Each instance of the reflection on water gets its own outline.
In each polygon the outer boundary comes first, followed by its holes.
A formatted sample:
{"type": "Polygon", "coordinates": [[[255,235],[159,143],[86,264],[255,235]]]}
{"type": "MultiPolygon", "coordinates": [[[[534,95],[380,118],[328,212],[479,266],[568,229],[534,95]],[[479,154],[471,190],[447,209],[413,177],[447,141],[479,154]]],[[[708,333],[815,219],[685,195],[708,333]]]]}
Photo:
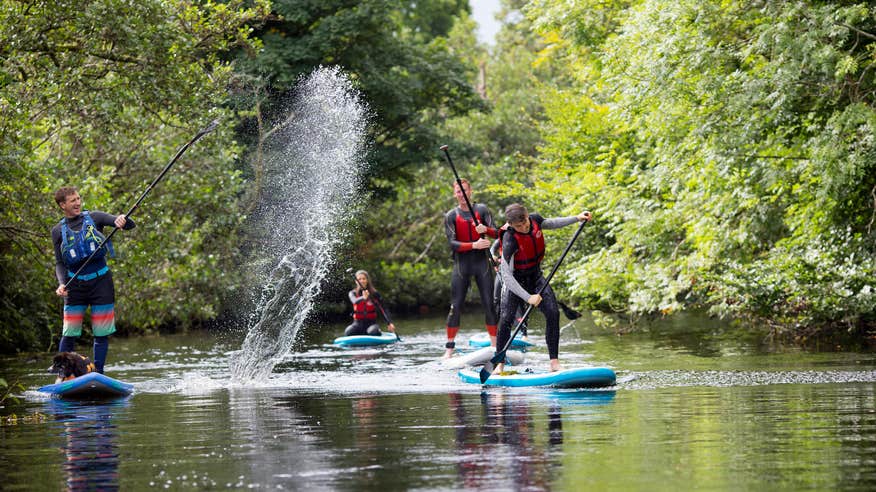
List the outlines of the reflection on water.
{"type": "MultiPolygon", "coordinates": [[[[442,320],[424,320],[421,326],[405,323],[405,342],[381,349],[340,350],[329,344],[344,326],[330,327],[304,350],[286,359],[265,384],[237,384],[226,377],[237,356],[203,334],[117,341],[113,376],[136,384],[133,398],[96,406],[45,400],[41,395],[27,394],[23,402],[0,409],[5,414],[45,413],[45,420],[0,427],[0,486],[4,491],[76,489],[263,490],[818,490],[876,490],[876,355],[867,353],[763,353],[734,343],[719,344],[721,356],[699,355],[661,339],[660,333],[563,341],[563,358],[570,366],[589,362],[614,366],[623,382],[611,391],[551,391],[520,388],[490,388],[463,383],[438,361],[442,320]]],[[[23,361],[0,368],[0,374],[19,375],[31,389],[45,382],[44,361],[23,361]]],[[[539,368],[548,365],[543,347],[528,352],[527,363],[539,368]]]]}
{"type": "Polygon", "coordinates": [[[480,393],[480,408],[474,409],[466,405],[465,397],[459,393],[449,393],[449,407],[454,416],[455,439],[458,457],[457,470],[461,484],[468,488],[511,488],[523,490],[549,490],[562,472],[563,442],[563,407],[570,405],[605,405],[613,400],[615,391],[551,391],[528,394],[493,390],[480,393]]]}
{"type": "Polygon", "coordinates": [[[84,402],[53,399],[45,404],[45,413],[53,417],[63,431],[62,450],[64,457],[63,469],[68,490],[119,490],[119,456],[117,438],[117,427],[113,420],[124,412],[129,403],[129,399],[121,399],[108,402],[84,402]]]}

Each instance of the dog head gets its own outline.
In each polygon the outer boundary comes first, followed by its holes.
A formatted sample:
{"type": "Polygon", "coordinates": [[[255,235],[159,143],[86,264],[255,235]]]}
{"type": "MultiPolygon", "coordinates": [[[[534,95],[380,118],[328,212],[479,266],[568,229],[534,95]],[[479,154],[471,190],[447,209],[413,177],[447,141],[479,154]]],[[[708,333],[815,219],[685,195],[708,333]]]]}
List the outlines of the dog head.
{"type": "Polygon", "coordinates": [[[48,373],[57,374],[56,382],[68,380],[85,374],[92,371],[93,366],[87,358],[75,352],[60,352],[54,356],[52,365],[48,368],[48,373]]]}

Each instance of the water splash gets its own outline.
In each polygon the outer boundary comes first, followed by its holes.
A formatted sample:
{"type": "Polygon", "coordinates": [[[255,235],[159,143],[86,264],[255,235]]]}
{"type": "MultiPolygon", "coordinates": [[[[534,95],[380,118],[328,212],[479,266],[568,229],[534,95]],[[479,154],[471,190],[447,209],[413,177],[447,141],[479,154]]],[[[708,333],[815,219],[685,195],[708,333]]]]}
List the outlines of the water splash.
{"type": "Polygon", "coordinates": [[[290,108],[289,117],[272,131],[266,144],[265,184],[257,214],[260,225],[267,234],[257,252],[262,255],[260,277],[266,279],[240,355],[240,363],[233,366],[232,377],[237,380],[264,379],[292,348],[297,332],[309,315],[334,258],[334,251],[346,238],[344,224],[351,214],[365,163],[368,110],[340,69],[320,67],[298,83],[290,108]]]}

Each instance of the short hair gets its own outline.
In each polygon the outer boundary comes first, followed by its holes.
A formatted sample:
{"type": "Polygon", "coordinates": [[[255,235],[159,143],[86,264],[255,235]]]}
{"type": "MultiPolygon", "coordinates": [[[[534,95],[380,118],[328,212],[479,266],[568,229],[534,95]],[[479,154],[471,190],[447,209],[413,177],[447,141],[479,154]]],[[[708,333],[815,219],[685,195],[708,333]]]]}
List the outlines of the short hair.
{"type": "Polygon", "coordinates": [[[454,188],[461,182],[462,184],[467,185],[471,190],[471,185],[469,181],[465,178],[462,178],[458,180],[459,181],[454,180],[454,188]]]}
{"type": "Polygon", "coordinates": [[[512,203],[505,208],[505,217],[507,222],[512,223],[518,223],[524,220],[528,214],[527,209],[523,205],[516,203],[512,203]]]}
{"type": "Polygon", "coordinates": [[[68,196],[78,193],[77,187],[65,186],[58,189],[54,194],[54,198],[56,202],[59,206],[63,203],[65,203],[68,196]]]}

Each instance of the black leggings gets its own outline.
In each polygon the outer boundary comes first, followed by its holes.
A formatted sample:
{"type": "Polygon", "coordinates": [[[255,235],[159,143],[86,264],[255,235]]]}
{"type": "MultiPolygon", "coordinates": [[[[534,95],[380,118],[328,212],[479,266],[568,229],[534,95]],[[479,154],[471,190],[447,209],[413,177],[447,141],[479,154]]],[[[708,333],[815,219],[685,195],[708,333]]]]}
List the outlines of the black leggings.
{"type": "MultiPolygon", "coordinates": [[[[545,341],[548,348],[550,359],[557,359],[559,350],[559,310],[555,295],[548,284],[541,294],[542,300],[538,307],[544,315],[546,319],[545,341]]],[[[497,347],[500,351],[511,338],[511,329],[515,326],[514,322],[518,308],[527,306],[527,301],[520,298],[509,290],[505,289],[502,295],[501,316],[497,338],[497,347]]],[[[536,293],[541,286],[548,283],[540,272],[536,275],[522,278],[515,277],[523,288],[532,294],[536,293]]]]}
{"type": "Polygon", "coordinates": [[[374,320],[362,319],[364,320],[354,320],[354,322],[346,328],[344,334],[345,336],[364,335],[380,336],[381,332],[378,326],[374,320]]]}
{"type": "MultiPolygon", "coordinates": [[[[496,319],[500,319],[500,308],[502,305],[502,298],[503,283],[501,274],[496,273],[493,288],[493,303],[495,311],[495,315],[496,319]]],[[[515,314],[515,322],[523,316],[526,307],[526,303],[519,305],[515,314]]],[[[520,332],[523,336],[527,336],[528,330],[527,322],[523,322],[520,332]]]]}
{"type": "Polygon", "coordinates": [[[474,251],[474,252],[457,255],[451,279],[451,306],[447,319],[446,326],[451,328],[460,326],[461,307],[463,306],[470,284],[471,277],[475,278],[485,315],[485,324],[489,326],[496,326],[496,315],[493,304],[493,281],[491,277],[490,268],[482,251],[474,251]]]}

